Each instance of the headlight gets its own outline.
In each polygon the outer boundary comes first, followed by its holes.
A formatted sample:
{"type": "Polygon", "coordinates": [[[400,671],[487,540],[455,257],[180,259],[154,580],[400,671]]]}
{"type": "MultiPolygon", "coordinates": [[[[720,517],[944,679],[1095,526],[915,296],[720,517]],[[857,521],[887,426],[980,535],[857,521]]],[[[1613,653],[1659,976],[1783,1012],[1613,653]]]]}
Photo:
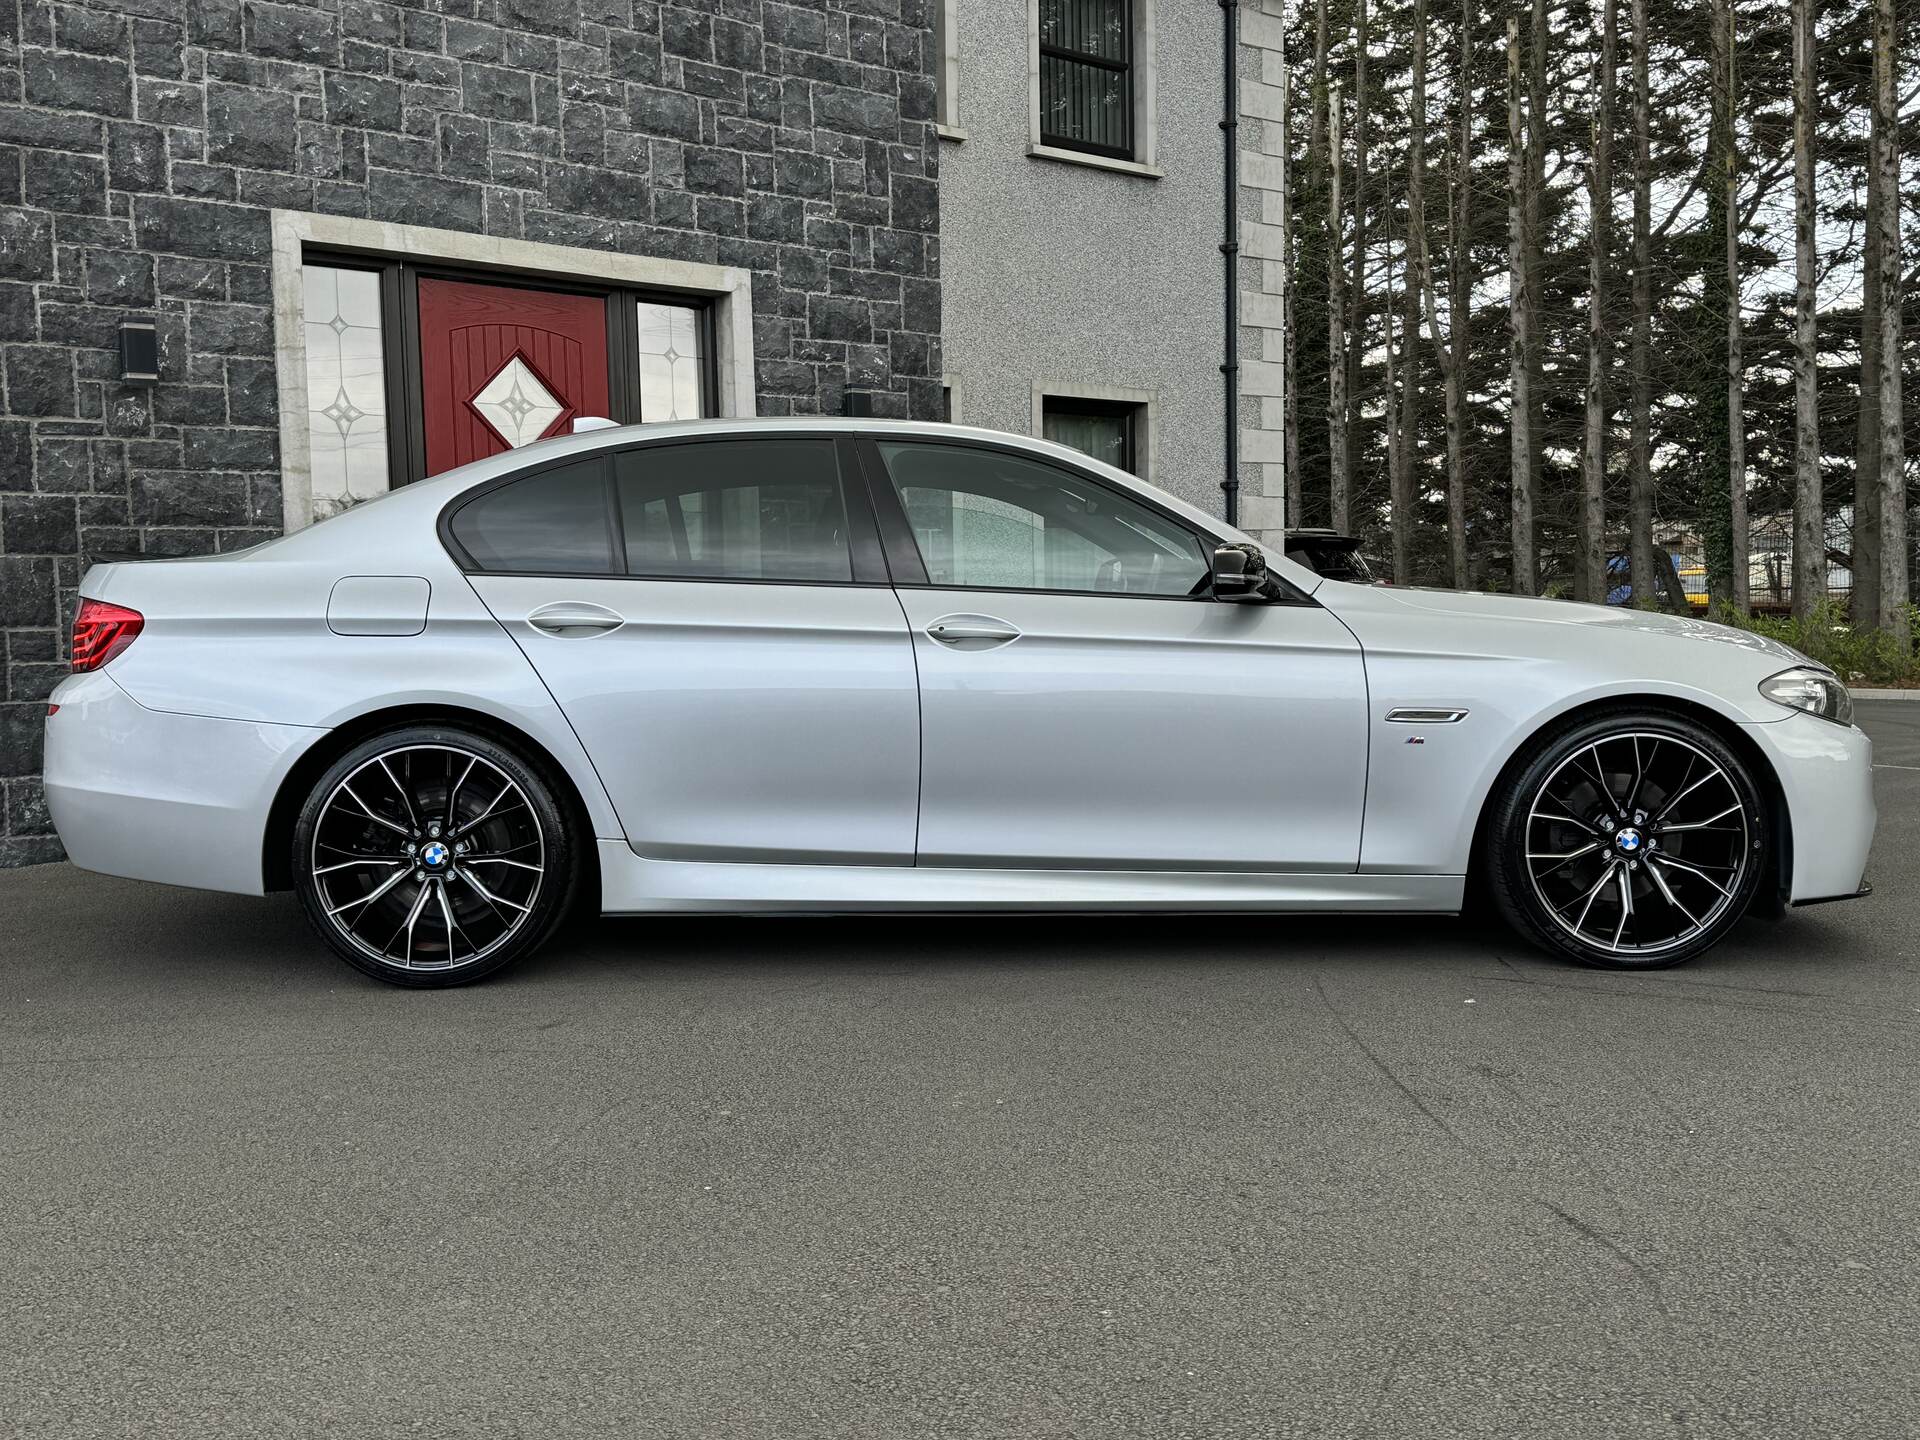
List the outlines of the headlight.
{"type": "Polygon", "coordinates": [[[1762,695],[1780,705],[1809,713],[1839,724],[1850,724],[1853,716],[1852,700],[1847,688],[1833,675],[1812,667],[1797,667],[1779,673],[1762,682],[1759,688],[1762,695]]]}

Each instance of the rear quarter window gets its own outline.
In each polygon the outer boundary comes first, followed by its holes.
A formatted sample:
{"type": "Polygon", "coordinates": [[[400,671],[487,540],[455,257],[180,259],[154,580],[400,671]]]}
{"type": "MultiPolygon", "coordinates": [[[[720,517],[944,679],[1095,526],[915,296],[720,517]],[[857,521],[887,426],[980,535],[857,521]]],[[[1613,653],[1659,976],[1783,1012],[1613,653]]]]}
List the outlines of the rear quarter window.
{"type": "Polygon", "coordinates": [[[607,497],[608,463],[604,456],[543,470],[482,494],[455,512],[448,526],[454,539],[476,568],[484,571],[565,574],[613,574],[617,568],[607,497]]]}

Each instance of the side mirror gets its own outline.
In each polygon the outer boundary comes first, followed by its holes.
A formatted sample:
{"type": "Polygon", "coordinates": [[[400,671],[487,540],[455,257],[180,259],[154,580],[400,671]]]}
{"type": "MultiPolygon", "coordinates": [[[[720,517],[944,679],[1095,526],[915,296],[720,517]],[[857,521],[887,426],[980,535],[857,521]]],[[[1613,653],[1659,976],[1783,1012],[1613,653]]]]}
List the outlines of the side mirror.
{"type": "Polygon", "coordinates": [[[1257,546],[1245,544],[1225,544],[1215,549],[1212,570],[1213,592],[1216,599],[1238,603],[1263,602],[1271,599],[1273,590],[1264,555],[1257,546]]]}

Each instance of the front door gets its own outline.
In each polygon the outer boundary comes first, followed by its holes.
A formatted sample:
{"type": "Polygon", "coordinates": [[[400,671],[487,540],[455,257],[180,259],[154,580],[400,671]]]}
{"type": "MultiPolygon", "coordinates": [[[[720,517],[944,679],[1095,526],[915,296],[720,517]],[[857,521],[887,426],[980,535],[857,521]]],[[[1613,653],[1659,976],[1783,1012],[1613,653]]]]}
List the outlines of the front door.
{"type": "Polygon", "coordinates": [[[861,492],[851,510],[842,489],[839,444],[829,436],[710,439],[649,445],[554,466],[480,495],[453,513],[449,527],[482,600],[524,651],[585,745],[634,850],[649,859],[714,862],[911,865],[913,857],[919,770],[918,698],[912,649],[861,492]]]}
{"type": "Polygon", "coordinates": [[[922,763],[918,863],[925,866],[1352,872],[1358,863],[1367,756],[1366,686],[1358,643],[1330,613],[1310,604],[1238,605],[1208,599],[1211,544],[1178,520],[1088,476],[1030,457],[985,446],[884,439],[874,446],[878,503],[892,516],[889,555],[913,636],[921,689],[922,763]]]}
{"type": "Polygon", "coordinates": [[[577,416],[610,416],[608,304],[605,296],[424,277],[417,282],[426,473],[430,475],[552,435],[566,433],[577,416]]]}

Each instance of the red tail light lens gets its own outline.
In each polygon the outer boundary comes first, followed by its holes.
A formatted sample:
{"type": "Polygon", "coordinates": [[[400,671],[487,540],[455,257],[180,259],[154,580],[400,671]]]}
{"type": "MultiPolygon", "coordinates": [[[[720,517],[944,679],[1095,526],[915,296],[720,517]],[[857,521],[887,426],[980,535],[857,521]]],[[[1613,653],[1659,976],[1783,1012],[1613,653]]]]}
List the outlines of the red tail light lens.
{"type": "Polygon", "coordinates": [[[75,674],[98,670],[127,648],[140,633],[144,625],[144,618],[139,612],[93,599],[83,599],[74,620],[71,650],[71,664],[75,674]]]}

